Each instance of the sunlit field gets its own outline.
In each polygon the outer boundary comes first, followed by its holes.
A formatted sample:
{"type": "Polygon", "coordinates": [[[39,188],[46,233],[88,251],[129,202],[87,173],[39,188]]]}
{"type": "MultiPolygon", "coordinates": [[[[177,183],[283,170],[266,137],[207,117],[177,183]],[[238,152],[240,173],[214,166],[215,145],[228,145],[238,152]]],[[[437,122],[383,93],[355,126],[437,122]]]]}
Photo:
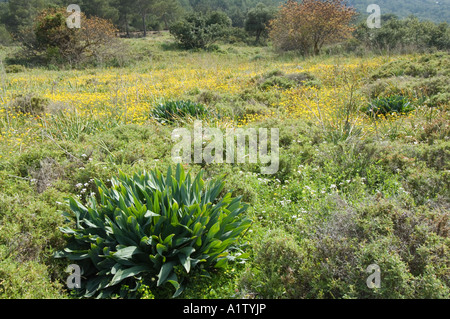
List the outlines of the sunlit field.
{"type": "MultiPolygon", "coordinates": [[[[160,47],[171,38],[166,37],[155,40],[138,40],[134,45],[142,48],[147,42],[153,45],[153,51],[146,52],[142,62],[123,68],[104,68],[81,70],[53,71],[38,69],[15,73],[3,74],[1,93],[3,106],[0,111],[8,128],[14,127],[14,123],[28,122],[27,129],[40,129],[50,124],[53,128],[63,126],[65,121],[73,123],[85,123],[85,131],[106,129],[106,125],[129,124],[142,125],[152,121],[150,114],[153,107],[164,100],[189,99],[213,99],[208,103],[218,116],[211,120],[219,125],[244,125],[267,118],[301,118],[316,123],[328,123],[337,127],[340,118],[344,116],[346,105],[365,106],[370,100],[359,91],[367,74],[387,61],[394,61],[400,57],[387,58],[383,57],[363,58],[349,57],[305,58],[278,58],[265,48],[228,47],[213,53],[198,52],[194,53],[161,51],[160,47]],[[310,74],[316,79],[310,85],[282,88],[276,82],[256,91],[258,79],[270,74],[288,74],[293,77],[297,74],[310,74]],[[31,94],[49,102],[44,113],[35,117],[8,109],[7,104],[20,96],[31,94]],[[247,112],[233,108],[240,108],[243,100],[254,106],[247,112]],[[217,99],[227,102],[217,104],[217,99]],[[102,125],[94,125],[101,121],[102,125]]],[[[21,130],[3,132],[2,137],[14,140],[26,138],[21,130]]],[[[363,126],[365,117],[358,115],[351,119],[352,125],[363,126]]],[[[83,130],[78,127],[77,132],[65,132],[65,134],[80,134],[83,130]]]]}

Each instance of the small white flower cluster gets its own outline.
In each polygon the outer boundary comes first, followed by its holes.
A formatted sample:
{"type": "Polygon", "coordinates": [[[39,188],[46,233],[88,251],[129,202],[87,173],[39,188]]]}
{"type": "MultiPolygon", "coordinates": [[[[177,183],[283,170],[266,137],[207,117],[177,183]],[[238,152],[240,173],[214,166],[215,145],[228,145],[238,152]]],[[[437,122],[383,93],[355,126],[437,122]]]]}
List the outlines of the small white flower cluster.
{"type": "Polygon", "coordinates": [[[291,218],[297,221],[299,221],[303,220],[302,214],[303,215],[308,214],[308,210],[307,212],[306,210],[302,208],[302,209],[297,212],[300,214],[296,215],[292,215],[291,218]]]}
{"type": "Polygon", "coordinates": [[[291,202],[291,200],[287,199],[285,198],[287,197],[283,197],[283,200],[280,201],[280,204],[284,207],[290,204],[291,202]]]}
{"type": "MultiPolygon", "coordinates": [[[[82,196],[80,195],[85,195],[87,191],[89,186],[92,184],[93,184],[94,180],[92,179],[90,179],[89,182],[82,184],[84,183],[78,183],[74,186],[78,189],[80,189],[80,194],[75,196],[80,197],[82,196]]],[[[96,193],[92,192],[91,191],[90,196],[94,196],[95,194],[96,193]]]]}

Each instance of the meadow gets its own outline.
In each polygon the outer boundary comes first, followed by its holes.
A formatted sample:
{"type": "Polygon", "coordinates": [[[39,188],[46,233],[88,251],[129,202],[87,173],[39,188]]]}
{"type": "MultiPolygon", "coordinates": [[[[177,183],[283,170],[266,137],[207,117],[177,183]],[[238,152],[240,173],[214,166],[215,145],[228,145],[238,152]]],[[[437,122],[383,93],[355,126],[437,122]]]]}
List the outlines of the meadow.
{"type": "MultiPolygon", "coordinates": [[[[53,256],[66,245],[66,238],[60,229],[66,225],[62,212],[67,210],[65,198],[72,196],[84,203],[91,196],[100,196],[94,180],[109,181],[121,171],[128,174],[157,168],[164,172],[171,166],[172,132],[177,127],[192,127],[192,118],[183,118],[171,124],[157,122],[151,114],[156,105],[170,101],[192,101],[206,105],[208,115],[204,120],[209,127],[280,128],[280,168],[275,175],[261,175],[257,164],[185,164],[185,168],[197,174],[202,168],[206,181],[223,174],[226,189],[249,205],[246,215],[253,223],[241,240],[248,257],[219,270],[211,270],[208,277],[192,272],[186,279],[186,289],[178,298],[450,298],[449,139],[449,101],[450,55],[446,53],[383,56],[325,55],[310,57],[275,53],[269,47],[223,44],[213,51],[185,51],[177,48],[164,32],[144,39],[124,39],[135,56],[114,66],[104,65],[82,69],[28,68],[3,64],[1,68],[0,101],[0,298],[74,298],[73,293],[65,286],[67,261],[53,256]],[[372,115],[368,110],[381,100],[399,95],[408,100],[398,110],[372,115]],[[376,263],[381,269],[381,288],[371,289],[366,285],[367,267],[376,263]]],[[[169,298],[174,291],[142,285],[138,298],[169,298]]],[[[1,59],[13,54],[13,48],[1,48],[1,59]]]]}

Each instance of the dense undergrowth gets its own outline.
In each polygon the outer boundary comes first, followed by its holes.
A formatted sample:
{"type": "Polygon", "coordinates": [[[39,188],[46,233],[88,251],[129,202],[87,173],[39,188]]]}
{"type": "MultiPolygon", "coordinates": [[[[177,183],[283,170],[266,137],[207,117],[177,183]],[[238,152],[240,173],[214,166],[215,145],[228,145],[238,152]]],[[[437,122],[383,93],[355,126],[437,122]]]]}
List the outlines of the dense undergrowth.
{"type": "MultiPolygon", "coordinates": [[[[149,47],[152,57],[125,68],[113,69],[94,68],[76,72],[24,69],[6,73],[2,70],[0,122],[0,298],[69,298],[75,296],[65,287],[67,260],[53,258],[68,242],[59,228],[68,226],[61,211],[68,211],[64,198],[72,197],[86,204],[91,196],[100,197],[96,179],[108,185],[121,171],[130,176],[138,172],[175,167],[171,159],[173,129],[181,126],[192,129],[190,119],[161,124],[151,111],[166,101],[189,101],[207,106],[209,115],[203,120],[213,127],[280,128],[280,168],[275,175],[261,175],[259,164],[186,164],[194,175],[202,170],[207,181],[223,175],[224,189],[219,196],[240,196],[249,206],[244,215],[252,220],[251,228],[239,239],[248,257],[242,262],[230,262],[225,268],[177,273],[186,284],[180,298],[450,298],[449,142],[448,89],[450,66],[448,53],[388,57],[315,57],[275,56],[268,49],[227,46],[216,52],[185,52],[166,48],[158,38],[143,45],[140,40],[129,41],[142,50],[149,47]],[[372,264],[380,265],[381,289],[368,289],[366,268],[372,264]],[[389,110],[396,95],[408,103],[408,112],[389,110]],[[368,107],[384,98],[383,114],[367,114],[368,107]]],[[[137,289],[128,282],[117,295],[147,298],[170,298],[176,291],[170,286],[159,287],[140,281],[137,289]]]]}

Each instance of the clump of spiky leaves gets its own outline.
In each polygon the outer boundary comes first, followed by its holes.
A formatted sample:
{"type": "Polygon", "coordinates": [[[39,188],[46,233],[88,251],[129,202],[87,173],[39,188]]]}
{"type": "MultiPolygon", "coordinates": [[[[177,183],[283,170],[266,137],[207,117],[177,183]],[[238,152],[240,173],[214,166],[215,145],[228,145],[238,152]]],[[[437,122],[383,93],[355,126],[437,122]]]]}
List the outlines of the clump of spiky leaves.
{"type": "Polygon", "coordinates": [[[229,253],[240,248],[239,239],[250,226],[251,220],[242,215],[249,207],[242,203],[240,197],[233,198],[230,193],[218,198],[225,184],[220,177],[206,184],[202,178],[202,171],[193,179],[179,164],[174,175],[170,166],[165,177],[157,170],[135,174],[132,178],[120,172],[119,177],[112,180],[112,185],[109,189],[103,182],[96,181],[100,195],[100,203],[93,196],[86,207],[74,198],[69,199],[70,213],[64,214],[76,223],[74,228],[65,227],[61,229],[69,238],[68,246],[57,255],[78,262],[83,271],[83,278],[81,292],[85,297],[107,297],[120,292],[121,286],[136,287],[147,280],[152,285],[151,278],[157,277],[157,288],[170,282],[176,289],[174,296],[178,296],[184,288],[176,273],[181,270],[186,274],[196,268],[205,270],[217,267],[225,267],[228,261],[236,257],[229,253]]]}
{"type": "Polygon", "coordinates": [[[152,111],[152,116],[158,121],[162,123],[166,123],[170,124],[178,120],[188,118],[197,118],[201,119],[205,117],[208,113],[207,109],[204,105],[200,103],[196,103],[188,100],[189,101],[168,101],[157,105],[152,111]]]}
{"type": "Polygon", "coordinates": [[[394,113],[399,114],[406,114],[414,110],[414,108],[411,103],[407,98],[403,96],[396,95],[393,96],[381,98],[371,101],[366,112],[369,115],[374,116],[378,115],[382,115],[386,116],[394,113]]]}

